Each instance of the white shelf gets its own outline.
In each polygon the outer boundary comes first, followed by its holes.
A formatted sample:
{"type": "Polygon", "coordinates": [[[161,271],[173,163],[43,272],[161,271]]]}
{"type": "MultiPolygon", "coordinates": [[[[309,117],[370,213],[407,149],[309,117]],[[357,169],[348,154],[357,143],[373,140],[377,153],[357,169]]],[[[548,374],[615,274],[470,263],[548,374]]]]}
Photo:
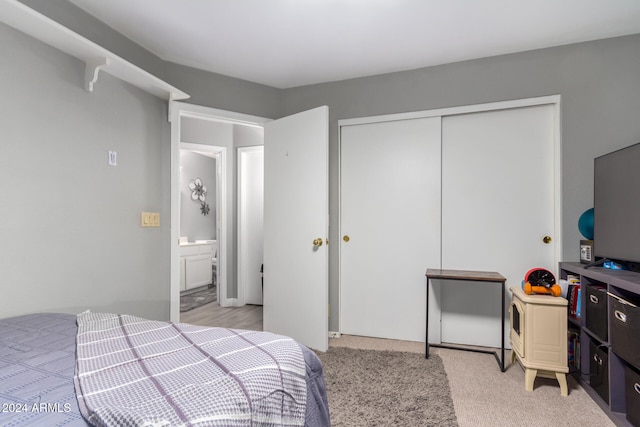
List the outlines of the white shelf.
{"type": "Polygon", "coordinates": [[[16,0],[0,0],[0,20],[10,26],[85,62],[85,90],[92,92],[100,71],[102,71],[142,89],[158,97],[168,100],[180,100],[189,98],[189,95],[163,81],[155,76],[125,60],[91,41],[70,30],[57,22],[41,14],[16,0]]]}

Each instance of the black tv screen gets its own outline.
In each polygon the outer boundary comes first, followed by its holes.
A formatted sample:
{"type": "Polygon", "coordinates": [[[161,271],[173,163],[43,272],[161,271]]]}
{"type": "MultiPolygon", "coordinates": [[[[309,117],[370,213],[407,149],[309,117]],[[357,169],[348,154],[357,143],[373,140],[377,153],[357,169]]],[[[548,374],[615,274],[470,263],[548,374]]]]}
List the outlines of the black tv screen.
{"type": "Polygon", "coordinates": [[[617,261],[640,263],[640,143],[596,158],[594,164],[594,256],[617,261]]]}

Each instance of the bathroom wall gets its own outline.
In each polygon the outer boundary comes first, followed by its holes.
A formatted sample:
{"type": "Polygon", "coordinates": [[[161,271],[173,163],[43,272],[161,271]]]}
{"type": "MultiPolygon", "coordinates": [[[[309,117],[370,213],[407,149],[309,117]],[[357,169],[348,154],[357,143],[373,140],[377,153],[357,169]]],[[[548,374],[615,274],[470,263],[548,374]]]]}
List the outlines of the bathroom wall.
{"type": "Polygon", "coordinates": [[[187,236],[189,241],[216,239],[216,159],[209,156],[188,150],[180,150],[180,236],[187,236]],[[201,207],[202,201],[192,199],[192,192],[188,185],[198,177],[207,189],[204,202],[209,208],[208,214],[204,215],[201,207]]]}

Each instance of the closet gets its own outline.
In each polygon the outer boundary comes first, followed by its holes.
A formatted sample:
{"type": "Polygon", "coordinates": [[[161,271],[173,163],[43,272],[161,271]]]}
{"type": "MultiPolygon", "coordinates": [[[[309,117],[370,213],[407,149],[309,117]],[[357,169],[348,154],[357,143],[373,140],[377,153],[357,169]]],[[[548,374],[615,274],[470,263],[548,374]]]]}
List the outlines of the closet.
{"type": "MultiPolygon", "coordinates": [[[[425,269],[437,268],[498,271],[507,278],[507,286],[518,286],[529,268],[540,267],[555,271],[560,245],[557,165],[559,161],[559,140],[558,125],[559,97],[540,98],[340,121],[340,283],[340,333],[419,341],[424,340],[426,308],[425,269]]],[[[454,282],[431,286],[429,341],[498,347],[501,339],[495,333],[500,326],[500,292],[493,287],[469,286],[454,282]]]]}
{"type": "Polygon", "coordinates": [[[439,265],[440,253],[440,149],[441,121],[439,117],[432,117],[342,126],[341,131],[341,228],[344,232],[341,236],[341,333],[408,340],[425,339],[420,325],[424,325],[424,284],[415,279],[416,271],[415,266],[439,265]],[[417,328],[402,325],[417,325],[417,328]]]}

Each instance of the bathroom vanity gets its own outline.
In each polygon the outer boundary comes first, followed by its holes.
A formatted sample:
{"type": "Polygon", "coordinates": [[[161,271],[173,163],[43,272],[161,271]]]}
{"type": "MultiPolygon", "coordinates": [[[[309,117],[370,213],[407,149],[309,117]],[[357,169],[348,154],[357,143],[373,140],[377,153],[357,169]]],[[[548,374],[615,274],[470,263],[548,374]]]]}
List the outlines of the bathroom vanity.
{"type": "Polygon", "coordinates": [[[196,242],[192,243],[180,243],[180,291],[186,291],[201,286],[212,284],[212,266],[214,254],[214,243],[209,243],[196,242]]]}

